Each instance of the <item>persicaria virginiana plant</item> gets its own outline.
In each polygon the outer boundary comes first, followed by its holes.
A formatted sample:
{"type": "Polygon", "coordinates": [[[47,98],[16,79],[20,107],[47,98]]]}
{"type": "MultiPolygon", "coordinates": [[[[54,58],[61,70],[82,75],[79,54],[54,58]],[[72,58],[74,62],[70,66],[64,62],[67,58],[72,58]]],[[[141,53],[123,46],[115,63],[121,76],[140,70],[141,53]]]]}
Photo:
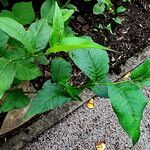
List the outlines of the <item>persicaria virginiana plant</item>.
{"type": "Polygon", "coordinates": [[[109,79],[108,75],[109,67],[109,59],[107,53],[109,49],[92,41],[92,39],[88,37],[76,37],[69,27],[68,22],[75,10],[66,6],[61,8],[55,0],[46,0],[41,7],[40,12],[40,17],[34,17],[36,16],[31,2],[22,2],[14,4],[11,11],[6,10],[2,10],[0,14],[0,98],[1,100],[0,113],[22,108],[30,104],[28,111],[23,118],[25,119],[58,107],[73,100],[80,100],[79,95],[84,88],[88,88],[101,97],[109,98],[111,102],[113,109],[117,116],[120,124],[132,140],[133,144],[137,142],[140,136],[140,125],[144,109],[148,101],[142,92],[142,88],[146,86],[150,86],[150,59],[145,60],[141,65],[131,72],[130,79],[112,83],[109,79]],[[43,85],[42,89],[38,91],[34,98],[30,99],[26,93],[24,93],[22,86],[25,83],[42,76],[42,72],[39,66],[41,65],[46,65],[50,71],[50,78],[43,85]],[[64,59],[56,56],[53,60],[48,57],[57,52],[62,52],[60,51],[66,52],[72,61],[88,78],[84,84],[76,87],[70,84],[70,80],[72,72],[72,64],[64,59]]]}

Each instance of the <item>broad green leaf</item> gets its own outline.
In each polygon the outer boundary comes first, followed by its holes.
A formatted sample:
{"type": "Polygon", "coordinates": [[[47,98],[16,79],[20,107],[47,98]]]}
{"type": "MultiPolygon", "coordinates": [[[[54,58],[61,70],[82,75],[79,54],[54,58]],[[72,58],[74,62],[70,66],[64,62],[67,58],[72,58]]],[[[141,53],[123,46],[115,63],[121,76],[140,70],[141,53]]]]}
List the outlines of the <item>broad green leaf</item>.
{"type": "Polygon", "coordinates": [[[60,83],[65,83],[69,80],[71,76],[72,68],[71,64],[64,60],[65,59],[60,58],[56,58],[52,61],[51,66],[51,76],[53,81],[60,83]]]}
{"type": "Polygon", "coordinates": [[[64,51],[69,51],[77,49],[88,48],[94,48],[104,50],[109,50],[109,49],[103,46],[96,43],[89,39],[81,37],[67,37],[63,38],[61,42],[59,42],[61,43],[54,46],[47,50],[47,53],[50,53],[64,51]]]}
{"type": "Polygon", "coordinates": [[[42,90],[38,92],[37,96],[32,100],[31,106],[28,111],[26,115],[25,114],[25,118],[29,118],[28,117],[48,111],[48,110],[56,108],[64,104],[65,103],[70,102],[70,97],[65,96],[63,93],[64,92],[62,88],[59,85],[51,83],[51,82],[49,79],[43,86],[42,90]]]}
{"type": "Polygon", "coordinates": [[[115,15],[115,13],[113,9],[113,5],[111,1],[112,0],[97,0],[99,4],[105,4],[106,6],[106,7],[110,12],[111,13],[114,15],[115,15]]]}
{"type": "Polygon", "coordinates": [[[61,9],[62,14],[63,18],[63,20],[64,22],[68,20],[72,15],[74,12],[74,10],[72,9],[68,10],[70,9],[61,9]]]}
{"type": "Polygon", "coordinates": [[[6,46],[7,43],[9,38],[1,29],[0,32],[0,47],[2,47],[6,46]]]}
{"type": "Polygon", "coordinates": [[[112,0],[96,0],[101,4],[106,4],[109,8],[113,6],[112,2],[110,1],[112,0]]]}
{"type": "Polygon", "coordinates": [[[3,53],[5,53],[6,47],[7,46],[2,46],[4,47],[0,47],[0,57],[3,57],[3,53]]]}
{"type": "Polygon", "coordinates": [[[67,26],[66,25],[64,32],[64,37],[72,37],[76,35],[76,34],[72,29],[71,27],[67,26]]]}
{"type": "Polygon", "coordinates": [[[66,26],[65,29],[64,33],[64,37],[72,37],[76,35],[76,33],[68,26],[66,26]]]}
{"type": "Polygon", "coordinates": [[[22,61],[18,61],[16,64],[16,75],[15,77],[20,80],[32,80],[36,78],[41,75],[41,72],[39,68],[34,64],[29,62],[29,60],[20,60],[22,61]]]}
{"type": "MultiPolygon", "coordinates": [[[[25,83],[18,79],[17,78],[14,78],[14,80],[12,84],[12,88],[13,86],[18,86],[24,83],[25,83]]],[[[26,82],[26,81],[25,82],[26,82]]]]}
{"type": "Polygon", "coordinates": [[[23,48],[24,47],[22,43],[19,41],[15,39],[11,38],[9,38],[8,43],[9,47],[8,45],[9,50],[11,48],[23,48]]]}
{"type": "Polygon", "coordinates": [[[99,51],[95,49],[83,49],[81,50],[75,50],[71,52],[71,57],[74,62],[89,78],[93,81],[97,83],[99,83],[99,86],[98,84],[91,87],[90,87],[94,93],[95,92],[98,96],[103,97],[108,97],[107,86],[102,84],[108,82],[107,76],[109,68],[109,64],[108,66],[109,61],[108,56],[106,52],[107,51],[99,51]]]}
{"type": "Polygon", "coordinates": [[[0,17],[8,17],[13,19],[16,20],[16,19],[13,12],[6,10],[2,10],[0,14],[0,17]]]}
{"type": "Polygon", "coordinates": [[[3,104],[0,108],[0,113],[3,112],[8,112],[14,109],[20,109],[28,105],[30,101],[29,97],[24,95],[23,91],[21,89],[17,89],[19,90],[16,90],[9,92],[3,104]]]}
{"type": "MultiPolygon", "coordinates": [[[[28,43],[27,44],[28,44],[26,47],[26,48],[29,52],[32,52],[33,55],[33,52],[35,52],[36,51],[36,39],[33,34],[32,31],[29,30],[28,31],[26,31],[26,40],[28,40],[28,43]],[[28,45],[29,45],[29,46],[28,45]],[[28,47],[27,46],[28,46],[28,47]],[[29,47],[29,48],[28,48],[29,47]]],[[[24,44],[25,45],[25,44],[24,44]]]]}
{"type": "Polygon", "coordinates": [[[93,14],[100,15],[98,14],[103,14],[105,10],[105,4],[100,4],[98,3],[94,5],[93,10],[93,14]]]}
{"type": "Polygon", "coordinates": [[[40,11],[41,11],[41,18],[46,18],[48,21],[48,23],[52,24],[55,10],[55,0],[46,0],[43,4],[40,11]]]}
{"type": "Polygon", "coordinates": [[[13,7],[12,8],[12,12],[7,10],[2,10],[0,14],[0,17],[8,17],[13,19],[19,22],[24,25],[29,24],[34,20],[35,16],[35,14],[32,6],[32,2],[21,2],[19,3],[15,3],[13,7]]]}
{"type": "Polygon", "coordinates": [[[5,91],[9,89],[14,79],[15,73],[16,73],[15,64],[10,61],[7,59],[1,57],[0,60],[0,99],[2,98],[4,93],[5,93],[5,91]]]}
{"type": "Polygon", "coordinates": [[[118,7],[116,11],[118,12],[116,13],[122,13],[127,10],[126,9],[124,6],[119,6],[121,7],[118,7]]]}
{"type": "Polygon", "coordinates": [[[119,24],[122,24],[123,20],[121,18],[117,17],[112,19],[114,20],[114,21],[119,24]]]}
{"type": "Polygon", "coordinates": [[[64,32],[64,22],[63,18],[62,13],[56,1],[55,4],[55,11],[53,19],[53,29],[52,34],[50,40],[50,45],[53,46],[61,42],[64,32]]]}
{"type": "Polygon", "coordinates": [[[0,29],[11,37],[19,41],[24,45],[27,50],[31,52],[34,51],[35,47],[35,43],[34,38],[30,32],[26,32],[26,31],[22,25],[16,21],[10,18],[6,17],[0,17],[0,29]]]}
{"type": "Polygon", "coordinates": [[[7,48],[3,54],[3,57],[8,59],[11,60],[17,60],[25,58],[27,54],[24,48],[7,48]]]}
{"type": "Polygon", "coordinates": [[[146,59],[148,60],[145,60],[143,64],[142,64],[134,70],[131,72],[131,79],[138,85],[142,87],[146,86],[150,86],[150,59],[146,59]]]}
{"type": "Polygon", "coordinates": [[[40,52],[42,53],[40,53],[36,56],[34,57],[35,61],[36,61],[40,64],[44,65],[48,65],[49,61],[45,55],[43,54],[45,53],[40,52]]]}
{"type": "Polygon", "coordinates": [[[32,33],[34,36],[36,40],[36,51],[39,51],[44,49],[48,43],[49,42],[50,34],[50,27],[47,22],[47,19],[42,19],[40,20],[39,20],[36,22],[32,24],[31,25],[29,28],[29,29],[32,33]]]}
{"type": "Polygon", "coordinates": [[[107,75],[109,68],[109,64],[108,66],[109,61],[108,56],[106,51],[99,51],[96,49],[82,49],[78,50],[75,50],[71,52],[71,58],[76,65],[93,81],[99,81],[103,80],[103,78],[107,75]]]}
{"type": "Polygon", "coordinates": [[[34,10],[32,6],[32,2],[18,2],[20,3],[15,3],[13,7],[12,8],[12,13],[13,11],[15,18],[16,16],[17,21],[24,25],[29,24],[34,20],[35,16],[34,10]]]}
{"type": "Polygon", "coordinates": [[[139,139],[140,135],[140,126],[143,112],[146,105],[148,101],[140,90],[135,84],[131,83],[121,83],[123,84],[114,85],[110,85],[108,88],[108,92],[110,100],[111,100],[112,106],[118,118],[120,123],[123,128],[127,133],[132,140],[133,144],[136,144],[139,139]]]}

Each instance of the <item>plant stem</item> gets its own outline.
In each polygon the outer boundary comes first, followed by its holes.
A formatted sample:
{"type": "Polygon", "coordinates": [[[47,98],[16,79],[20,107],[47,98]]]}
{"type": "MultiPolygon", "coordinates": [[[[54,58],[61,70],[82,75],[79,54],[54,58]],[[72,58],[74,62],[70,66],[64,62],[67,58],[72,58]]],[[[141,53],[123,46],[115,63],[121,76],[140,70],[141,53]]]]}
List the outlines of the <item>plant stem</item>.
{"type": "Polygon", "coordinates": [[[131,82],[131,80],[122,80],[124,81],[119,81],[112,83],[114,84],[118,84],[127,83],[131,82]]]}
{"type": "Polygon", "coordinates": [[[119,84],[133,82],[130,80],[126,80],[124,81],[120,81],[112,83],[110,82],[94,82],[86,84],[79,86],[77,87],[89,87],[93,86],[98,85],[106,86],[114,84],[115,85],[119,84]]]}
{"type": "Polygon", "coordinates": [[[65,6],[72,0],[67,0],[67,2],[61,7],[63,8],[67,7],[65,6]]]}

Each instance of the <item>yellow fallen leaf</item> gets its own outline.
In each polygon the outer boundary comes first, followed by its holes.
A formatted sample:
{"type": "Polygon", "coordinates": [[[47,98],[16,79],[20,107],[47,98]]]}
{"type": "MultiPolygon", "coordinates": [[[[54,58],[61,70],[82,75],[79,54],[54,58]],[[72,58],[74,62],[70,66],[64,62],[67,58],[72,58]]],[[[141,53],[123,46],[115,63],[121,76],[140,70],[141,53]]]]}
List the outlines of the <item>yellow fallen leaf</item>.
{"type": "Polygon", "coordinates": [[[92,98],[88,101],[87,106],[89,109],[93,109],[94,107],[94,99],[92,98]]]}
{"type": "Polygon", "coordinates": [[[106,147],[105,143],[97,143],[96,146],[96,150],[105,150],[106,148],[106,147]]]}
{"type": "Polygon", "coordinates": [[[131,72],[129,72],[122,78],[125,80],[129,78],[131,74],[131,72]]]}

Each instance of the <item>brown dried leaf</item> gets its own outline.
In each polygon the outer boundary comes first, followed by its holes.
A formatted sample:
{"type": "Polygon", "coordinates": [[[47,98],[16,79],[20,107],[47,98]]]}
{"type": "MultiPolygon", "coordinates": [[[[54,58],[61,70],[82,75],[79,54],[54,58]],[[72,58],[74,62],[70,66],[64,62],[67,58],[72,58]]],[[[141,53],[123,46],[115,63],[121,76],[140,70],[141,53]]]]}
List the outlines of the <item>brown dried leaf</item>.
{"type": "Polygon", "coordinates": [[[0,135],[4,134],[18,127],[30,119],[26,120],[22,120],[22,118],[25,114],[27,111],[29,107],[29,104],[28,106],[22,109],[16,109],[9,112],[8,113],[4,121],[0,130],[0,135]]]}
{"type": "MultiPolygon", "coordinates": [[[[12,130],[17,128],[29,120],[31,118],[29,118],[26,120],[21,119],[23,118],[23,117],[26,113],[30,105],[30,104],[24,108],[20,109],[15,109],[7,113],[6,117],[5,117],[4,121],[0,130],[0,135],[4,134],[12,130]]],[[[25,94],[27,95],[31,98],[35,96],[35,92],[36,92],[34,88],[30,82],[26,82],[22,85],[19,85],[18,88],[22,88],[24,92],[28,92],[25,94]]]]}

